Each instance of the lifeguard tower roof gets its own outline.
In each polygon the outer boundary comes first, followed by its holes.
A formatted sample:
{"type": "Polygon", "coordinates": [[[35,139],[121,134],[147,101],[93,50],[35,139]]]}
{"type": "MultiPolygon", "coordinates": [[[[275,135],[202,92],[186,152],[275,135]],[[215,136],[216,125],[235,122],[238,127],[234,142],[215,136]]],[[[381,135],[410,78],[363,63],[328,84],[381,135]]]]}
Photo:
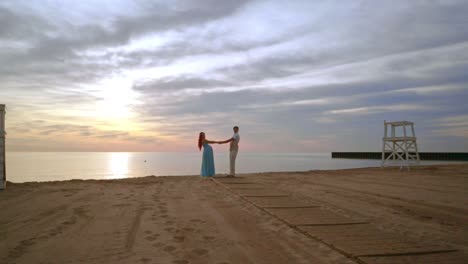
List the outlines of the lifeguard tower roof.
{"type": "Polygon", "coordinates": [[[409,121],[399,121],[389,122],[385,121],[385,124],[395,126],[399,126],[414,125],[414,123],[409,121]]]}

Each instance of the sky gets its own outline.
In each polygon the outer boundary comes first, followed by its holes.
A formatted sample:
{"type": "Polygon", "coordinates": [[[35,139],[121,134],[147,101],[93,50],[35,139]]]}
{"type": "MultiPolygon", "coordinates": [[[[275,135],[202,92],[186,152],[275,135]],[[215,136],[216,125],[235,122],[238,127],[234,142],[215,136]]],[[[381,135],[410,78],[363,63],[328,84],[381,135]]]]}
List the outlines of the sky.
{"type": "MultiPolygon", "coordinates": [[[[325,1],[193,0],[182,1],[66,0],[61,1],[1,0],[0,8],[0,103],[7,106],[7,151],[197,151],[198,132],[204,131],[210,140],[224,140],[231,137],[234,124],[240,127],[241,151],[266,152],[381,151],[384,121],[414,121],[420,151],[468,151],[468,0],[325,1]]],[[[227,145],[216,145],[215,150],[226,151],[227,145]]]]}

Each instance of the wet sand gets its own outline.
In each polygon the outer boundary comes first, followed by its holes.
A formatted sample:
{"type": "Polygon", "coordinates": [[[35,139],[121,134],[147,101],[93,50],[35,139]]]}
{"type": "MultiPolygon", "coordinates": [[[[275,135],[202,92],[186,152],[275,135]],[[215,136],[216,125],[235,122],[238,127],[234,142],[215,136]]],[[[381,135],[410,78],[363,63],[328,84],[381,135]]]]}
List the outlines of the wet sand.
{"type": "MultiPolygon", "coordinates": [[[[414,254],[387,257],[355,256],[351,254],[355,248],[340,250],[327,240],[303,231],[329,226],[321,223],[303,228],[280,210],[296,205],[290,201],[267,197],[285,193],[298,204],[294,210],[312,211],[319,207],[321,213],[315,221],[358,221],[352,223],[354,230],[365,218],[365,224],[379,232],[405,238],[416,243],[436,242],[435,253],[418,255],[421,260],[428,256],[449,263],[462,263],[466,258],[468,250],[468,164],[417,167],[407,171],[400,171],[396,168],[373,168],[327,171],[247,174],[235,180],[247,182],[240,188],[222,178],[208,180],[191,176],[169,177],[148,177],[131,179],[99,181],[95,180],[12,184],[7,185],[8,189],[0,192],[0,263],[225,263],[411,263],[414,254]],[[275,209],[264,209],[272,205],[282,205],[275,209]],[[436,252],[440,247],[444,253],[436,252]]],[[[336,227],[344,228],[339,222],[336,227]]]]}

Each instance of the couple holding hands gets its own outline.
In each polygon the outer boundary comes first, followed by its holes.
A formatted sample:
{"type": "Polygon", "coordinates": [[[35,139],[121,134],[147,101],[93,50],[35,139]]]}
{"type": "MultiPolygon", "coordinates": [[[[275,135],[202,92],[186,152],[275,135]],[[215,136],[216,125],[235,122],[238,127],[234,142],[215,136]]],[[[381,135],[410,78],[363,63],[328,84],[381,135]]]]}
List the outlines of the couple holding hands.
{"type": "Polygon", "coordinates": [[[212,147],[208,144],[216,144],[214,143],[221,144],[230,143],[230,156],[229,154],[230,162],[230,173],[226,176],[231,177],[235,177],[235,161],[237,156],[238,150],[238,145],[240,140],[239,131],[239,127],[233,127],[234,134],[230,139],[223,141],[212,141],[207,139],[204,132],[200,132],[198,143],[198,148],[201,150],[203,146],[203,151],[201,171],[201,177],[211,177],[215,175],[215,171],[213,151],[212,147]]]}

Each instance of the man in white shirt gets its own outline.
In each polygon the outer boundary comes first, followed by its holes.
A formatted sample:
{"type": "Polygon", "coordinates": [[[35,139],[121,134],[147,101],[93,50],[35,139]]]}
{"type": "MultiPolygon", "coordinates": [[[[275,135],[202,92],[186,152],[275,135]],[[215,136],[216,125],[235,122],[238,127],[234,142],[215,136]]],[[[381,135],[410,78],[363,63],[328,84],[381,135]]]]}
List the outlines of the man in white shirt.
{"type": "Polygon", "coordinates": [[[240,127],[237,126],[233,127],[234,134],[233,135],[230,139],[224,141],[218,142],[221,144],[230,142],[230,151],[229,155],[230,161],[230,173],[226,176],[230,177],[234,177],[235,175],[235,163],[239,147],[238,145],[240,140],[240,137],[238,132],[240,127]]]}

